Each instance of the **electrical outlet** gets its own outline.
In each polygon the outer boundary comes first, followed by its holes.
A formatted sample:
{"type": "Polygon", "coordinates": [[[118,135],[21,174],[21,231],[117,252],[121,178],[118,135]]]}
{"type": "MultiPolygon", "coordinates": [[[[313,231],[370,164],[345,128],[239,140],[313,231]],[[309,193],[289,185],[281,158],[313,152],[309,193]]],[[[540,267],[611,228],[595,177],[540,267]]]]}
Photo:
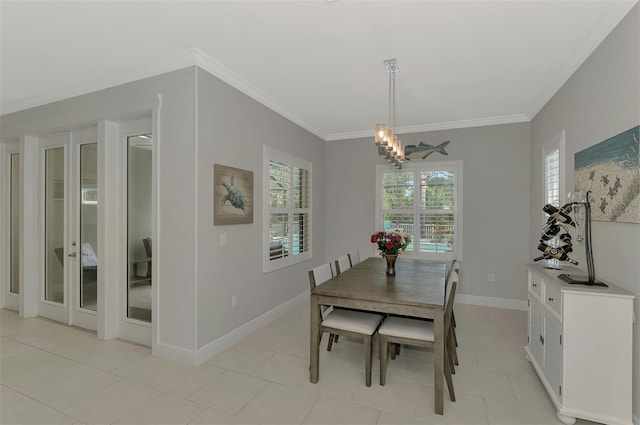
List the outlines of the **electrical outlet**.
{"type": "Polygon", "coordinates": [[[489,273],[488,276],[488,282],[493,282],[495,281],[495,277],[494,273],[489,273]]]}
{"type": "Polygon", "coordinates": [[[238,305],[238,296],[236,295],[232,295],[231,300],[231,304],[232,308],[236,308],[238,305]]]}

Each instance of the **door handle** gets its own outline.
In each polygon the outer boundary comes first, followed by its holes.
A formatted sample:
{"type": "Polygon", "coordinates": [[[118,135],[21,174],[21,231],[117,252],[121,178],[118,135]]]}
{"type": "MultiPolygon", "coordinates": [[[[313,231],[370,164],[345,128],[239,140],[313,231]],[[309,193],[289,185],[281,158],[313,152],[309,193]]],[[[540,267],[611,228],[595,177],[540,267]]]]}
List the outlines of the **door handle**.
{"type": "Polygon", "coordinates": [[[69,254],[68,253],[68,257],[75,257],[77,256],[76,252],[73,252],[69,254]]]}

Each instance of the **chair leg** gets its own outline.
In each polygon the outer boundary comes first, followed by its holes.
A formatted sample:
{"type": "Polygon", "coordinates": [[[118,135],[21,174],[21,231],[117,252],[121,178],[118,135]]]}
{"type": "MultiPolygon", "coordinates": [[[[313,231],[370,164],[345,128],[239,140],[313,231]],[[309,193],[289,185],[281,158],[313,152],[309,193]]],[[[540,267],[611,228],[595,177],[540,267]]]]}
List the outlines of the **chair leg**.
{"type": "Polygon", "coordinates": [[[388,347],[387,336],[379,334],[379,346],[380,368],[380,385],[384,386],[386,382],[386,374],[388,355],[388,347]]]}
{"type": "Polygon", "coordinates": [[[332,346],[334,339],[334,334],[330,334],[329,337],[327,347],[327,351],[331,351],[332,346]]]}
{"type": "Polygon", "coordinates": [[[450,363],[445,358],[444,365],[444,370],[445,378],[450,396],[450,401],[455,402],[456,401],[454,389],[451,374],[450,363]]]}
{"type": "Polygon", "coordinates": [[[371,386],[372,364],[372,336],[367,334],[364,338],[365,362],[365,372],[366,386],[369,387],[371,386]]]}
{"type": "Polygon", "coordinates": [[[455,345],[455,347],[459,347],[458,346],[457,336],[455,331],[455,327],[457,327],[455,319],[455,315],[453,311],[451,312],[452,316],[452,332],[453,338],[455,345]]]}
{"type": "Polygon", "coordinates": [[[390,356],[392,360],[395,360],[396,356],[396,348],[397,344],[395,343],[391,343],[390,352],[390,356]]]}
{"type": "Polygon", "coordinates": [[[335,335],[334,338],[334,343],[337,343],[338,341],[339,335],[335,335]]]}
{"type": "Polygon", "coordinates": [[[451,374],[455,374],[455,364],[451,350],[451,348],[449,347],[445,347],[446,355],[446,361],[447,363],[448,361],[451,373],[451,374]]]}
{"type": "Polygon", "coordinates": [[[395,352],[396,356],[399,355],[400,355],[401,349],[401,344],[399,343],[397,344],[395,344],[395,352]]]}
{"type": "Polygon", "coordinates": [[[455,337],[455,329],[451,326],[450,329],[448,339],[449,340],[448,344],[451,349],[451,352],[454,362],[455,365],[459,365],[459,363],[457,353],[457,348],[456,350],[457,345],[455,337]]]}

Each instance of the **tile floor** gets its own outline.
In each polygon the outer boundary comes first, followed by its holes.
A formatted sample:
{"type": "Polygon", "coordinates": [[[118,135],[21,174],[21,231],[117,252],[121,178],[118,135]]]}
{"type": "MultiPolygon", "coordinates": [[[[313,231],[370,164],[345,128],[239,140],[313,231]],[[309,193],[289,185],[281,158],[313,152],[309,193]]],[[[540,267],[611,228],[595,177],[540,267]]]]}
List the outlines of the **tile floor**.
{"type": "MultiPolygon", "coordinates": [[[[308,306],[299,306],[199,367],[189,367],[151,356],[149,349],[120,341],[100,341],[92,334],[39,318],[21,319],[13,312],[0,309],[1,353],[0,424],[334,424],[558,424],[553,406],[524,354],[523,347],[526,341],[526,312],[458,304],[456,310],[460,365],[453,376],[457,402],[451,403],[445,389],[445,416],[433,414],[432,352],[405,348],[396,360],[390,360],[386,387],[379,386],[379,360],[375,353],[372,387],[364,387],[364,361],[361,343],[344,337],[327,353],[325,335],[320,361],[320,381],[316,384],[308,383],[308,306]]],[[[592,424],[578,419],[578,424],[592,424]]]]}

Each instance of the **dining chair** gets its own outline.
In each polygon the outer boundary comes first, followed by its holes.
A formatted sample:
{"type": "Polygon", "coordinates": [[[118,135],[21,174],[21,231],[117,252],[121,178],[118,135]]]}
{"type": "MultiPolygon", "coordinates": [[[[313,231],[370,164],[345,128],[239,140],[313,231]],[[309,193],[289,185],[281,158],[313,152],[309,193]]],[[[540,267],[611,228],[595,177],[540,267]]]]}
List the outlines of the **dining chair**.
{"type": "Polygon", "coordinates": [[[360,254],[358,249],[356,249],[356,250],[347,254],[350,262],[351,266],[352,267],[361,262],[361,259],[360,254]]]}
{"type": "MultiPolygon", "coordinates": [[[[380,353],[380,385],[385,385],[386,379],[387,362],[389,354],[389,343],[400,344],[422,347],[433,347],[435,340],[433,322],[405,317],[389,316],[384,321],[378,330],[380,353]]],[[[446,290],[444,316],[444,348],[445,352],[444,361],[444,373],[451,401],[455,401],[455,394],[452,379],[451,346],[452,342],[451,331],[451,318],[458,278],[455,269],[451,275],[446,290]]]]}
{"type": "Polygon", "coordinates": [[[352,267],[348,254],[346,254],[339,257],[339,258],[335,260],[335,266],[336,274],[340,274],[340,273],[344,272],[352,267]]]}
{"type": "MultiPolygon", "coordinates": [[[[452,310],[452,334],[454,346],[454,349],[453,353],[455,361],[455,365],[458,365],[457,349],[455,351],[455,347],[458,347],[458,342],[456,333],[455,329],[457,326],[455,316],[455,314],[452,310]]],[[[451,262],[447,267],[446,282],[449,282],[450,277],[451,273],[455,270],[458,274],[458,283],[460,279],[460,264],[458,260],[454,258],[451,262]]]]}
{"type": "MultiPolygon", "coordinates": [[[[364,342],[365,362],[365,376],[366,386],[371,386],[372,352],[372,339],[382,320],[382,316],[377,314],[358,311],[335,308],[327,306],[321,306],[321,325],[320,340],[324,332],[329,333],[329,340],[327,346],[327,351],[331,351],[334,335],[342,335],[348,337],[363,338],[364,342]]],[[[330,262],[309,270],[309,277],[311,290],[331,279],[333,275],[330,262]]]]}
{"type": "MultiPolygon", "coordinates": [[[[451,316],[451,349],[448,354],[448,361],[449,359],[452,374],[455,374],[455,366],[459,365],[459,362],[457,354],[458,341],[455,329],[456,326],[455,321],[455,315],[452,309],[451,316]]],[[[447,264],[445,276],[446,276],[445,285],[445,290],[450,283],[452,278],[452,273],[454,270],[457,274],[456,278],[459,286],[460,278],[460,262],[456,259],[454,259],[447,264]]],[[[401,351],[401,344],[394,344],[395,348],[391,352],[391,358],[395,359],[396,355],[399,355],[401,351]]],[[[432,322],[432,319],[415,319],[419,320],[432,322]]],[[[337,343],[337,336],[336,341],[337,343]]]]}

